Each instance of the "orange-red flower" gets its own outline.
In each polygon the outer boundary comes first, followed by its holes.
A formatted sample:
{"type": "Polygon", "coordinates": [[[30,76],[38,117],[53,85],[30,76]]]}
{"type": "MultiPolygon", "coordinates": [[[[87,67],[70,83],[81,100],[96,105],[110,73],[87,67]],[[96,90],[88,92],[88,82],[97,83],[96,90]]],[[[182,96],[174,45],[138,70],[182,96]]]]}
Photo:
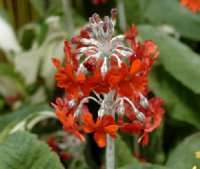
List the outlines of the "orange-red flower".
{"type": "Polygon", "coordinates": [[[57,103],[57,105],[53,103],[51,103],[54,108],[55,108],[57,117],[58,117],[59,121],[63,124],[64,128],[65,131],[71,133],[69,132],[73,132],[75,136],[81,140],[83,143],[85,140],[85,139],[81,133],[79,132],[79,128],[76,122],[76,120],[73,115],[74,114],[69,113],[69,111],[65,111],[68,109],[65,101],[64,103],[59,97],[56,101],[57,103]]]}
{"type": "Polygon", "coordinates": [[[99,147],[104,147],[106,144],[106,134],[108,134],[113,138],[117,138],[116,131],[117,133],[118,127],[115,123],[115,122],[114,118],[110,115],[106,115],[103,117],[98,117],[96,123],[94,121],[91,113],[85,113],[82,115],[83,125],[83,131],[86,133],[90,133],[94,132],[94,138],[99,147]]]}
{"type": "Polygon", "coordinates": [[[139,138],[138,142],[141,142],[142,140],[143,145],[147,145],[149,141],[149,138],[148,133],[152,132],[155,129],[159,127],[162,119],[162,117],[164,113],[164,109],[161,107],[163,103],[163,100],[159,98],[155,97],[149,101],[149,105],[147,109],[145,122],[144,123],[144,131],[143,135],[139,138]]]}
{"type": "Polygon", "coordinates": [[[72,64],[74,70],[77,70],[78,66],[78,60],[77,60],[75,55],[72,50],[72,48],[69,43],[67,39],[66,39],[64,43],[64,48],[65,60],[65,64],[72,64]]]}
{"type": "Polygon", "coordinates": [[[134,95],[135,92],[142,92],[146,86],[147,84],[147,78],[144,76],[140,76],[139,73],[141,65],[141,64],[140,60],[135,60],[132,64],[130,69],[129,70],[125,64],[122,64],[121,68],[116,72],[111,75],[110,74],[109,82],[112,87],[117,89],[119,95],[124,96],[129,96],[134,95]]]}
{"type": "Polygon", "coordinates": [[[124,123],[120,128],[121,131],[124,132],[128,132],[136,134],[141,134],[141,131],[143,127],[143,124],[140,122],[135,122],[131,123],[124,123]]]}
{"type": "Polygon", "coordinates": [[[189,10],[193,11],[194,12],[199,11],[200,9],[200,0],[181,0],[180,3],[182,6],[187,6],[189,10]]]}
{"type": "Polygon", "coordinates": [[[134,25],[133,23],[131,28],[128,24],[128,29],[129,30],[125,31],[125,38],[129,40],[131,40],[131,46],[134,51],[136,51],[137,44],[136,39],[137,34],[138,36],[138,31],[135,26],[135,23],[134,25]]]}
{"type": "Polygon", "coordinates": [[[135,53],[130,59],[130,64],[132,64],[135,59],[139,59],[141,62],[141,69],[142,75],[147,75],[149,72],[153,63],[157,60],[159,53],[157,50],[157,46],[150,40],[146,40],[142,46],[140,43],[135,43],[137,44],[132,45],[132,49],[136,52],[135,53]]]}
{"type": "Polygon", "coordinates": [[[76,76],[73,68],[71,64],[66,64],[65,67],[62,67],[60,61],[58,59],[54,58],[52,60],[54,64],[57,68],[59,72],[58,71],[55,75],[55,79],[57,80],[57,86],[61,88],[65,88],[66,92],[72,95],[77,99],[80,94],[80,90],[86,95],[88,95],[90,91],[87,89],[89,89],[84,82],[86,78],[84,74],[82,73],[80,73],[77,75],[76,76]]]}
{"type": "Polygon", "coordinates": [[[87,78],[87,84],[92,88],[98,93],[108,93],[109,91],[110,84],[109,86],[108,81],[108,74],[103,78],[101,74],[101,72],[102,71],[98,70],[94,72],[93,75],[92,75],[87,78]]]}

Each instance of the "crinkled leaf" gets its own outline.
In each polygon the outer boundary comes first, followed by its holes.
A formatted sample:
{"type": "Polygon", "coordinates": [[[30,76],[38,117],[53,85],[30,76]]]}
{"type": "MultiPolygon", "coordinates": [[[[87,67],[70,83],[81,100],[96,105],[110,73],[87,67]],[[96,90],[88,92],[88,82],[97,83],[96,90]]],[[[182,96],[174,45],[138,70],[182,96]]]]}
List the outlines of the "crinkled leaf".
{"type": "Polygon", "coordinates": [[[194,134],[188,137],[183,141],[174,149],[170,155],[168,160],[166,164],[166,166],[171,167],[169,168],[180,169],[189,169],[196,165],[198,169],[199,166],[200,168],[200,160],[196,158],[195,153],[200,150],[200,133],[196,133],[198,134],[194,134]]]}
{"type": "Polygon", "coordinates": [[[150,87],[155,94],[159,97],[163,98],[167,109],[169,114],[176,119],[193,125],[200,129],[200,125],[199,120],[200,122],[200,116],[199,112],[200,106],[199,107],[200,96],[195,94],[190,90],[185,87],[180,83],[169,75],[161,66],[155,66],[152,70],[150,75],[149,77],[150,83],[150,87]]]}
{"type": "Polygon", "coordinates": [[[159,60],[160,62],[164,67],[174,78],[178,80],[187,87],[194,91],[194,92],[199,94],[200,92],[200,71],[198,71],[200,66],[200,56],[193,52],[189,47],[173,38],[163,34],[153,27],[149,25],[141,25],[137,28],[139,28],[139,34],[142,38],[143,39],[152,39],[158,47],[158,49],[160,52],[159,60]]]}
{"type": "Polygon", "coordinates": [[[183,36],[189,38],[196,40],[200,40],[200,28],[199,30],[200,24],[200,18],[198,14],[192,12],[185,7],[184,7],[180,5],[180,1],[176,0],[151,0],[144,11],[145,13],[145,17],[152,23],[156,25],[165,24],[170,25],[183,36]]]}
{"type": "Polygon", "coordinates": [[[116,152],[115,156],[116,160],[116,165],[117,167],[121,167],[125,165],[127,165],[133,163],[138,163],[138,162],[134,157],[131,151],[131,150],[122,139],[119,134],[118,137],[116,140],[116,149],[115,147],[116,151],[114,152],[116,152]]]}
{"type": "Polygon", "coordinates": [[[51,150],[48,146],[48,145],[43,142],[38,140],[35,135],[31,134],[27,132],[23,132],[19,131],[20,132],[16,132],[8,137],[1,145],[0,143],[0,163],[1,169],[54,169],[64,169],[57,155],[51,151],[51,150]]]}

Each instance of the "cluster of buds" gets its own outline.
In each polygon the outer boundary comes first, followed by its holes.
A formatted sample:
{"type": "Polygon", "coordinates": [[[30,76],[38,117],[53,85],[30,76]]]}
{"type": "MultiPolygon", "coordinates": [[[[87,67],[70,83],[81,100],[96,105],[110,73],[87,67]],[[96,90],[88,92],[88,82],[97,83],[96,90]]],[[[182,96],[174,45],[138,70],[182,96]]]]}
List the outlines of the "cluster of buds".
{"type": "Polygon", "coordinates": [[[57,86],[65,89],[66,94],[64,99],[57,98],[56,103],[52,103],[56,111],[56,113],[66,132],[72,132],[82,141],[86,141],[82,133],[94,133],[94,138],[99,147],[104,147],[106,144],[106,133],[113,138],[117,138],[116,131],[129,132],[140,135],[138,142],[142,142],[144,145],[148,144],[149,137],[147,133],[151,132],[160,125],[164,110],[161,108],[163,101],[157,97],[149,98],[148,93],[149,93],[147,77],[153,63],[157,58],[159,54],[157,47],[151,40],[146,40],[142,46],[136,39],[138,32],[134,24],[122,35],[115,36],[115,32],[114,28],[116,23],[117,9],[111,9],[111,17],[106,16],[103,21],[96,13],[89,19],[89,23],[85,28],[80,31],[80,35],[72,38],[72,43],[77,45],[74,51],[66,39],[64,49],[65,57],[64,68],[58,59],[51,59],[59,71],[54,75],[57,82],[57,86]],[[93,119],[94,113],[89,112],[86,104],[91,100],[95,101],[100,107],[97,113],[97,118],[93,119]]]}

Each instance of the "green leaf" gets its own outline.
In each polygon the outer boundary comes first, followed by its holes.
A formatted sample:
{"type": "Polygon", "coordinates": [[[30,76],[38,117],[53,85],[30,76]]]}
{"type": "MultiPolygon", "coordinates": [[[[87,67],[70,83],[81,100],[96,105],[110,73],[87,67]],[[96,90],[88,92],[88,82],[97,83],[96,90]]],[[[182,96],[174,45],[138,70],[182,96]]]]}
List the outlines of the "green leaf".
{"type": "Polygon", "coordinates": [[[198,14],[197,13],[193,13],[186,8],[181,6],[178,0],[152,0],[148,3],[146,11],[145,9],[144,11],[145,13],[145,17],[152,23],[156,25],[165,24],[170,25],[183,36],[189,38],[196,40],[200,40],[200,28],[199,30],[200,24],[200,18],[198,14]],[[171,10],[170,11],[170,12],[167,11],[171,10]]]}
{"type": "Polygon", "coordinates": [[[31,134],[27,132],[21,132],[19,131],[9,136],[0,146],[0,163],[1,169],[54,169],[64,169],[57,155],[51,151],[47,144],[43,142],[38,140],[35,135],[31,134]]]}
{"type": "Polygon", "coordinates": [[[166,167],[158,165],[154,164],[156,165],[145,163],[141,164],[139,163],[135,163],[137,164],[133,164],[118,168],[119,169],[172,169],[167,167],[166,167]]]}
{"type": "Polygon", "coordinates": [[[195,157],[195,152],[199,151],[200,149],[200,133],[196,133],[198,134],[194,134],[188,137],[175,148],[169,157],[168,162],[167,160],[166,166],[171,167],[169,168],[180,169],[190,169],[195,165],[198,167],[200,167],[200,160],[195,157]]]}
{"type": "Polygon", "coordinates": [[[199,96],[194,94],[188,89],[182,85],[177,81],[170,76],[161,66],[154,66],[151,72],[149,77],[150,83],[150,87],[157,96],[163,98],[165,104],[168,111],[167,111],[171,116],[180,121],[186,122],[195,126],[199,129],[200,129],[200,125],[199,120],[200,122],[199,108],[200,110],[199,104],[200,98],[199,96]]]}
{"type": "Polygon", "coordinates": [[[134,157],[131,151],[131,150],[122,139],[119,134],[118,137],[116,140],[116,156],[115,154],[116,162],[116,166],[119,167],[129,164],[134,163],[138,163],[138,162],[134,157]]]}
{"type": "Polygon", "coordinates": [[[187,87],[191,89],[194,92],[198,94],[200,93],[200,71],[198,71],[200,66],[200,56],[193,52],[189,47],[178,41],[168,36],[161,33],[156,29],[153,27],[149,25],[141,25],[137,28],[139,28],[139,34],[142,38],[143,39],[152,39],[158,47],[158,49],[160,52],[159,60],[160,62],[164,67],[174,78],[178,80],[187,87]]]}

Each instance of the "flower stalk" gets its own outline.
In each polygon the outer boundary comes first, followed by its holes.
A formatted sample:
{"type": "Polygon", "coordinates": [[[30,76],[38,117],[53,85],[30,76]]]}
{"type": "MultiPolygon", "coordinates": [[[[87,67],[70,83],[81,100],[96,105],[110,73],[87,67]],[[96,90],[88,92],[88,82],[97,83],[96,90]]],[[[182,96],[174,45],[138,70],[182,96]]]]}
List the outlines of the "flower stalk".
{"type": "MultiPolygon", "coordinates": [[[[107,143],[105,155],[106,159],[106,169],[114,169],[115,167],[115,140],[112,138],[107,134],[106,137],[106,141],[107,143]]],[[[112,108],[114,104],[114,98],[115,92],[113,91],[111,91],[106,95],[105,100],[107,101],[106,105],[108,106],[108,111],[112,116],[115,120],[115,109],[112,109],[112,108]]]]}
{"type": "Polygon", "coordinates": [[[115,167],[115,140],[108,135],[107,134],[107,139],[106,154],[106,169],[114,169],[115,167]]]}

